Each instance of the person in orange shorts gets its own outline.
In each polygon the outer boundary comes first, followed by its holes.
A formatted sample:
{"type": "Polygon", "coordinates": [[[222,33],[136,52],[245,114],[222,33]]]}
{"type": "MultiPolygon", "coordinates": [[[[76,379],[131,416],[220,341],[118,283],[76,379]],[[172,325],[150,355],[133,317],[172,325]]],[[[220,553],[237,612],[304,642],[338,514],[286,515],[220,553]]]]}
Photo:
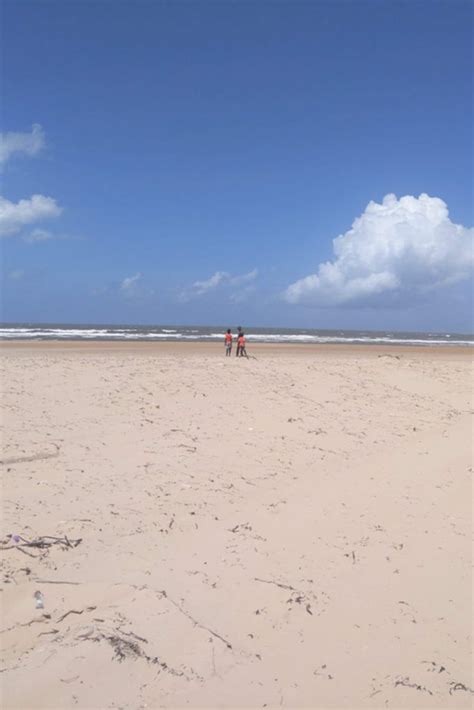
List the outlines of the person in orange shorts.
{"type": "Polygon", "coordinates": [[[237,342],[236,353],[236,357],[239,357],[240,353],[239,339],[242,333],[242,327],[238,325],[236,338],[237,342]]]}
{"type": "Polygon", "coordinates": [[[237,345],[239,351],[239,355],[240,357],[244,357],[245,356],[248,360],[248,356],[246,352],[246,342],[245,337],[243,332],[241,332],[238,338],[237,345]]]}
{"type": "Polygon", "coordinates": [[[226,357],[231,356],[232,346],[232,336],[231,329],[227,329],[227,331],[225,334],[225,353],[226,357]]]}

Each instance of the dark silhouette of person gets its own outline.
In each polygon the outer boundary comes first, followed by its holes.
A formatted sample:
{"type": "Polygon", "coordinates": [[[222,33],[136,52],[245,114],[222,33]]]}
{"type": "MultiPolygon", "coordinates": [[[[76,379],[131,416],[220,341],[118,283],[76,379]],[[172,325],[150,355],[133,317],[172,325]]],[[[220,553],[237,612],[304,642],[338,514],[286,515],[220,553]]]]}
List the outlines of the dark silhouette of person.
{"type": "Polygon", "coordinates": [[[237,338],[236,356],[237,358],[240,354],[239,338],[242,332],[242,327],[240,326],[238,326],[237,330],[237,334],[236,338],[237,338]]]}

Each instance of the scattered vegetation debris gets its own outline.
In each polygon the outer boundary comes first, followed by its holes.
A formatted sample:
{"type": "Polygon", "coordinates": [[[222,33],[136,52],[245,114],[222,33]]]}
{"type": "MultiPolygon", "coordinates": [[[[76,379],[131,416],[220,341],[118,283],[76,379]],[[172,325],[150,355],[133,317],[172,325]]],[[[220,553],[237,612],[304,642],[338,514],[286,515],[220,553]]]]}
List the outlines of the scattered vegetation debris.
{"type": "Polygon", "coordinates": [[[284,584],[271,580],[267,580],[259,578],[254,578],[254,580],[259,582],[268,584],[272,584],[280,588],[288,590],[295,592],[297,592],[297,591],[293,586],[284,584]]]}
{"type": "Polygon", "coordinates": [[[426,687],[414,682],[411,682],[409,676],[404,678],[398,678],[395,682],[395,687],[402,686],[415,689],[421,692],[426,692],[430,695],[434,694],[426,687]]]}
{"type": "Polygon", "coordinates": [[[422,664],[429,665],[428,672],[434,672],[440,674],[438,673],[447,672],[449,675],[449,671],[447,671],[446,667],[442,665],[440,665],[434,661],[422,661],[422,664]]]}
{"type": "Polygon", "coordinates": [[[237,533],[239,530],[243,530],[252,531],[252,527],[248,522],[243,524],[238,524],[231,529],[228,530],[233,533],[237,533]]]}
{"type": "Polygon", "coordinates": [[[474,690],[468,687],[464,684],[459,682],[451,682],[450,685],[451,686],[449,692],[450,695],[457,691],[463,691],[468,693],[472,695],[474,694],[474,690]]]}
{"type": "MultiPolygon", "coordinates": [[[[170,667],[166,662],[162,661],[156,656],[151,656],[145,653],[138,642],[124,637],[118,633],[107,634],[99,631],[95,635],[85,634],[78,638],[85,640],[89,640],[97,643],[105,641],[111,646],[114,651],[113,659],[122,662],[127,659],[141,659],[150,664],[156,665],[162,670],[175,676],[184,676],[183,672],[170,667]]],[[[146,643],[147,641],[139,637],[135,637],[146,643]]]]}
{"type": "Polygon", "coordinates": [[[64,549],[71,549],[77,547],[82,542],[82,538],[69,540],[67,536],[62,537],[46,536],[40,536],[31,540],[29,540],[20,535],[8,535],[7,538],[13,544],[1,545],[0,549],[15,549],[27,547],[29,548],[48,549],[55,545],[58,545],[64,549]]]}
{"type": "Polygon", "coordinates": [[[58,629],[52,629],[54,630],[42,632],[38,634],[38,637],[44,635],[56,634],[60,632],[59,631],[58,629]]]}
{"type": "Polygon", "coordinates": [[[72,614],[81,615],[86,611],[92,611],[96,609],[98,607],[94,606],[90,606],[85,609],[79,610],[70,610],[65,613],[60,617],[58,619],[56,623],[59,623],[65,619],[68,615],[72,614]]]}
{"type": "Polygon", "coordinates": [[[83,583],[81,582],[72,581],[60,580],[35,579],[35,581],[42,584],[48,584],[69,585],[80,585],[83,583]]]}
{"type": "Polygon", "coordinates": [[[333,678],[332,674],[327,673],[327,666],[328,665],[324,664],[318,668],[313,671],[313,675],[318,676],[320,676],[329,680],[332,680],[333,678]]]}

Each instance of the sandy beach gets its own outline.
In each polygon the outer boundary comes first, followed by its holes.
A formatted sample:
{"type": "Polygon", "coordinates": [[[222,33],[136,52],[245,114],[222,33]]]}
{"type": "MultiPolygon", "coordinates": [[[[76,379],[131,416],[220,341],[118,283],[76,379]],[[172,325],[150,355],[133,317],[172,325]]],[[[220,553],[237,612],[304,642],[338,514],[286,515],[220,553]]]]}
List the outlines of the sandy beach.
{"type": "Polygon", "coordinates": [[[249,345],[250,360],[223,357],[223,347],[214,344],[138,343],[22,343],[2,344],[2,616],[2,704],[5,709],[124,708],[468,708],[472,706],[471,566],[472,476],[472,351],[467,348],[408,348],[249,345]],[[36,608],[35,592],[42,594],[43,608],[36,608]]]}

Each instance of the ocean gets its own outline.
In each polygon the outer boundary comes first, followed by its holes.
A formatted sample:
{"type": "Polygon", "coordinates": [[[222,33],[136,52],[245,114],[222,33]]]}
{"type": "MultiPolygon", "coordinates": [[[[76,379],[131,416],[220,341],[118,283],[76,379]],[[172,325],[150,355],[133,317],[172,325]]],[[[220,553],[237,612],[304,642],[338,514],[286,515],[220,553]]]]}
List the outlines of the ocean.
{"type": "MultiPolygon", "coordinates": [[[[90,325],[14,323],[16,324],[0,324],[0,340],[42,340],[71,341],[76,340],[143,341],[222,341],[225,328],[221,326],[188,326],[166,325],[141,326],[121,325],[90,325]]],[[[248,342],[334,344],[373,344],[431,346],[474,346],[474,335],[456,333],[337,330],[248,327],[243,325],[248,342]]],[[[233,328],[234,335],[237,328],[233,328]]]]}

